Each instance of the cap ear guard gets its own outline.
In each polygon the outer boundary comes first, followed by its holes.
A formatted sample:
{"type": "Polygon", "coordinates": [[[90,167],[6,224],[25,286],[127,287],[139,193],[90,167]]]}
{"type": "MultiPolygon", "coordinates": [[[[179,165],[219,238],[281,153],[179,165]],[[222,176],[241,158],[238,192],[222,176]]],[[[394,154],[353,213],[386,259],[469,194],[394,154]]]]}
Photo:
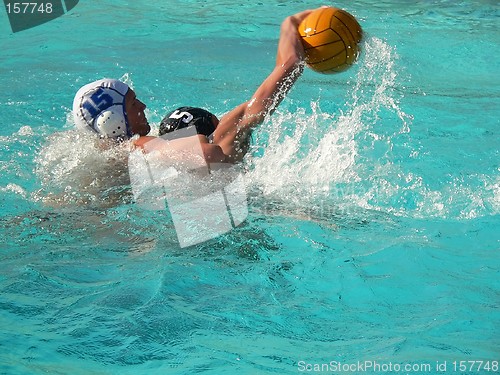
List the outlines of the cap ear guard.
{"type": "Polygon", "coordinates": [[[131,134],[128,134],[128,124],[121,105],[114,105],[99,114],[95,119],[93,123],[94,129],[100,134],[106,137],[113,138],[129,138],[131,134]]]}

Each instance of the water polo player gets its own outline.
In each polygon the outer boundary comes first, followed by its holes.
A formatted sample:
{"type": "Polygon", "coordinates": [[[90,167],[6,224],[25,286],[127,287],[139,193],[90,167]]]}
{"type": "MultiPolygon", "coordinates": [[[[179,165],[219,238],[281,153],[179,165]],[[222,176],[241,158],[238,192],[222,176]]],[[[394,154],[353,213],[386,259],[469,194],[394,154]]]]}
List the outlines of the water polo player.
{"type": "MultiPolygon", "coordinates": [[[[297,29],[301,21],[313,11],[307,10],[288,17],[282,22],[275,66],[273,70],[258,88],[251,99],[241,104],[223,116],[211,135],[199,134],[203,155],[207,162],[221,161],[233,163],[241,161],[247,151],[252,130],[277,108],[292,86],[302,73],[304,66],[304,50],[297,29]]],[[[135,143],[147,152],[163,147],[164,143],[158,142],[148,143],[152,137],[147,137],[135,143]]]]}
{"type": "Polygon", "coordinates": [[[212,113],[202,108],[191,107],[183,106],[185,107],[180,107],[166,115],[160,124],[159,132],[159,136],[164,136],[168,139],[177,138],[180,133],[178,130],[194,127],[196,134],[204,135],[211,144],[214,132],[219,123],[219,119],[212,113]]]}
{"type": "MultiPolygon", "coordinates": [[[[192,136],[176,140],[176,149],[183,148],[188,151],[192,146],[193,139],[200,143],[195,149],[201,149],[202,155],[208,163],[217,162],[235,163],[242,160],[247,151],[252,130],[276,109],[303,71],[304,65],[304,48],[297,30],[299,23],[313,11],[307,10],[288,17],[282,22],[275,66],[273,70],[257,89],[251,99],[241,104],[223,116],[211,134],[201,134],[197,132],[192,136]]],[[[138,134],[141,138],[134,140],[134,144],[146,152],[150,152],[173,146],[167,142],[150,142],[157,137],[147,136],[150,128],[144,115],[145,105],[136,99],[131,89],[120,81],[105,80],[99,84],[95,82],[80,89],[75,99],[74,108],[75,121],[80,128],[89,128],[102,136],[118,139],[126,139],[138,134]]],[[[177,114],[181,122],[190,120],[180,113],[190,111],[179,111],[177,114]]]]}

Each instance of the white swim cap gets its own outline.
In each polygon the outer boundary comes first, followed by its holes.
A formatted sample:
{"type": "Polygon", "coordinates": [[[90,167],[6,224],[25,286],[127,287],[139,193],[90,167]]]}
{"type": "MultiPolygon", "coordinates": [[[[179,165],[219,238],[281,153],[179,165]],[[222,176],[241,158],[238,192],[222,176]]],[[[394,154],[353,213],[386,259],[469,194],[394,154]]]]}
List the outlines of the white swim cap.
{"type": "Polygon", "coordinates": [[[105,137],[126,139],[131,137],[132,135],[128,122],[125,107],[125,96],[129,89],[128,85],[118,80],[112,79],[103,79],[88,84],[79,89],[75,96],[73,104],[73,115],[76,126],[80,129],[91,130],[105,137]]]}

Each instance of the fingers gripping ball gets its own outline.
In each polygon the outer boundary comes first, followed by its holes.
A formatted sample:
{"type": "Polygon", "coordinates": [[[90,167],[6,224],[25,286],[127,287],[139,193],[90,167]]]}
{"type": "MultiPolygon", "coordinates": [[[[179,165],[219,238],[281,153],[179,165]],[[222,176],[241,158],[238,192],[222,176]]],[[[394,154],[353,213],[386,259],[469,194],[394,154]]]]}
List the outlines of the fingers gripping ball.
{"type": "Polygon", "coordinates": [[[304,19],[300,24],[298,29],[305,51],[307,65],[312,69],[320,73],[329,74],[341,72],[349,68],[355,61],[359,53],[359,44],[362,38],[362,31],[361,27],[354,16],[343,10],[331,7],[326,7],[315,10],[304,19]]]}

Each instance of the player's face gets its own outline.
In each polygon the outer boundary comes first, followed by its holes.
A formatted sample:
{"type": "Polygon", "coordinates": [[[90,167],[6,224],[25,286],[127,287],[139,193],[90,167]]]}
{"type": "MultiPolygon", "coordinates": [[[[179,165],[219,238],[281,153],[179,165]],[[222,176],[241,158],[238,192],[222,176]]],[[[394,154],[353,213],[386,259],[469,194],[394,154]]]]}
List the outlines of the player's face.
{"type": "Polygon", "coordinates": [[[137,99],[135,92],[131,89],[129,89],[126,95],[125,100],[125,108],[127,115],[128,122],[133,135],[138,134],[141,136],[145,136],[149,133],[151,129],[144,112],[146,105],[137,99]]]}

